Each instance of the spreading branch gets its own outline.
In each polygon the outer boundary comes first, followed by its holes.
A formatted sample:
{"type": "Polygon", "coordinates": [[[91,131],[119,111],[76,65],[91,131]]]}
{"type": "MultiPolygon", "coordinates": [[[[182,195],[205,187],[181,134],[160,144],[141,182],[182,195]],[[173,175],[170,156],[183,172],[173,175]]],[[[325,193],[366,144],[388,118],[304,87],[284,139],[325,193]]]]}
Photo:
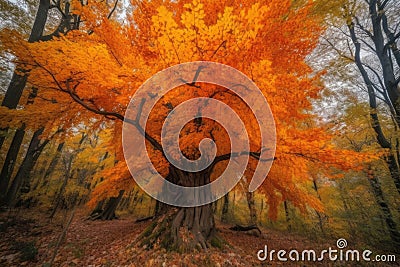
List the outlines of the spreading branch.
{"type": "Polygon", "coordinates": [[[195,84],[199,76],[201,71],[203,71],[201,70],[207,67],[204,66],[199,66],[194,76],[194,77],[190,83],[182,78],[179,79],[187,85],[192,86],[194,87],[199,88],[201,87],[196,85],[195,84]]]}
{"type": "Polygon", "coordinates": [[[117,112],[113,112],[102,110],[96,107],[92,104],[88,103],[82,99],[76,94],[76,90],[79,85],[79,82],[77,83],[71,88],[70,82],[66,81],[66,87],[68,88],[63,88],[59,81],[58,81],[53,73],[43,66],[36,62],[38,66],[45,70],[52,78],[58,89],[63,92],[68,94],[74,101],[86,109],[96,114],[101,115],[107,117],[113,117],[119,120],[123,121],[132,125],[136,128],[155,149],[161,151],[164,156],[164,152],[162,146],[156,139],[151,136],[140,126],[139,119],[141,116],[142,109],[146,99],[143,98],[140,104],[138,113],[135,120],[133,120],[126,118],[121,114],[117,112]]]}
{"type": "MultiPolygon", "coordinates": [[[[138,111],[134,120],[127,118],[118,112],[114,112],[106,111],[95,106],[93,102],[87,101],[79,97],[79,96],[76,92],[77,88],[80,84],[78,80],[72,87],[70,79],[65,82],[66,88],[63,87],[52,72],[37,62],[35,63],[49,74],[56,85],[58,90],[62,92],[66,93],[77,103],[86,109],[96,114],[104,116],[108,118],[114,118],[119,120],[130,124],[136,128],[143,137],[152,145],[154,149],[159,150],[165,157],[165,153],[161,144],[157,140],[147,133],[144,129],[140,124],[140,119],[142,112],[146,99],[142,98],[138,108],[138,111]]],[[[213,168],[218,162],[245,155],[248,155],[257,160],[263,162],[274,161],[276,157],[264,159],[261,158],[261,152],[247,151],[240,152],[234,152],[221,155],[216,157],[212,163],[210,168],[213,168]]],[[[196,82],[200,72],[205,66],[200,66],[196,72],[192,84],[196,82]]]]}
{"type": "Polygon", "coordinates": [[[261,159],[261,152],[243,151],[241,152],[234,152],[221,155],[216,157],[213,162],[212,164],[214,165],[221,161],[227,160],[231,158],[240,157],[238,156],[248,155],[262,162],[266,162],[275,160],[277,158],[275,157],[273,158],[261,159]]]}

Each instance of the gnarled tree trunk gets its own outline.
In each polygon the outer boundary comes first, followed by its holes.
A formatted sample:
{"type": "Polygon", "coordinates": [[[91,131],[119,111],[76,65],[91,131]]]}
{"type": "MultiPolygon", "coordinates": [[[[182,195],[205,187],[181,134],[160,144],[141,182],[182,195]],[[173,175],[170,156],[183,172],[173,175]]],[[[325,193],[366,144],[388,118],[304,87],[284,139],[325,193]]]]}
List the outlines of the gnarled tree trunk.
{"type": "MultiPolygon", "coordinates": [[[[195,249],[208,249],[216,240],[215,222],[212,210],[212,203],[201,206],[185,208],[179,207],[173,207],[167,205],[163,207],[164,213],[158,216],[156,220],[139,236],[139,244],[148,248],[152,248],[155,244],[159,244],[163,247],[171,250],[188,251],[195,249]]],[[[171,166],[170,173],[166,179],[176,184],[184,186],[200,186],[210,183],[210,179],[211,167],[201,171],[192,173],[181,170],[171,166]]]]}

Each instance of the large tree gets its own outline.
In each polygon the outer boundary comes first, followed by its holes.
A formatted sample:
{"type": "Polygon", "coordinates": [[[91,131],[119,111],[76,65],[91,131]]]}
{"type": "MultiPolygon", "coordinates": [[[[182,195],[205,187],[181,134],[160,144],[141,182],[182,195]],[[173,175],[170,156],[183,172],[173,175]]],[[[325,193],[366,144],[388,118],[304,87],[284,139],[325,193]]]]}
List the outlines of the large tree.
{"type": "MultiPolygon", "coordinates": [[[[7,118],[17,113],[46,115],[44,109],[56,111],[55,106],[69,105],[69,109],[52,120],[71,125],[71,118],[79,114],[79,122],[93,122],[105,120],[114,120],[114,138],[112,146],[117,152],[118,165],[104,171],[101,175],[108,178],[94,191],[92,204],[101,198],[118,194],[134,183],[122,155],[121,134],[125,111],[131,97],[146,80],[159,71],[180,63],[202,60],[223,63],[240,70],[255,82],[268,102],[274,115],[277,134],[276,159],[268,176],[261,188],[269,205],[269,213],[272,218],[276,217],[279,204],[288,200],[304,212],[308,206],[322,212],[322,205],[318,198],[307,193],[306,187],[313,181],[307,173],[310,168],[317,169],[327,176],[333,178],[339,177],[337,170],[360,169],[362,161],[368,160],[370,156],[334,147],[331,142],[332,136],[312,122],[318,117],[311,114],[312,107],[311,100],[320,97],[321,86],[319,80],[320,74],[315,74],[305,62],[306,57],[315,47],[322,30],[319,17],[311,14],[312,3],[292,6],[292,1],[262,1],[258,3],[235,1],[226,4],[222,1],[195,1],[135,1],[134,12],[127,15],[125,24],[109,18],[110,8],[104,2],[82,6],[77,2],[73,2],[74,12],[79,13],[85,22],[81,29],[47,42],[38,44],[25,42],[9,31],[3,31],[0,36],[3,47],[15,54],[19,64],[30,70],[29,80],[40,89],[38,93],[42,100],[21,111],[8,111],[2,108],[2,114],[7,118]]],[[[129,121],[136,130],[135,134],[144,136],[151,160],[159,173],[169,181],[185,186],[205,185],[220,175],[232,157],[249,156],[245,176],[251,178],[260,156],[260,130],[251,110],[238,95],[224,87],[203,83],[196,83],[194,78],[165,94],[155,105],[147,122],[147,127],[139,123],[141,106],[138,106],[138,120],[129,121]],[[210,166],[199,172],[182,171],[168,161],[161,143],[161,131],[163,122],[173,109],[185,101],[197,97],[213,98],[228,105],[236,112],[246,128],[250,145],[249,151],[230,151],[229,137],[224,129],[213,120],[201,117],[186,123],[179,136],[180,149],[186,158],[194,160],[200,156],[199,142],[205,138],[213,139],[218,151],[210,166]]],[[[166,206],[158,221],[143,233],[141,240],[151,246],[158,244],[179,249],[190,249],[198,246],[207,248],[215,234],[215,225],[210,203],[199,207],[183,208],[166,206]]],[[[143,102],[149,101],[161,91],[155,87],[143,102]]],[[[200,69],[193,70],[193,76],[198,77],[204,71],[200,69]]]]}

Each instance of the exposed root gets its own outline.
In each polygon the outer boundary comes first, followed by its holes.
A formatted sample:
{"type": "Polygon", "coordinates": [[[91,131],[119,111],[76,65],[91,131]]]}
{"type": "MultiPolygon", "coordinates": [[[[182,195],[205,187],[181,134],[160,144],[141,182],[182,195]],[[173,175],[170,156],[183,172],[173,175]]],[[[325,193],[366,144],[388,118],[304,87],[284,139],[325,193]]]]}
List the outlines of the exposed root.
{"type": "Polygon", "coordinates": [[[230,230],[235,231],[242,231],[255,236],[260,237],[264,237],[264,235],[260,229],[257,225],[252,225],[246,226],[236,225],[234,226],[229,228],[230,230]]]}
{"type": "Polygon", "coordinates": [[[154,216],[150,216],[142,218],[136,220],[135,223],[143,222],[152,220],[156,217],[154,216]]]}
{"type": "Polygon", "coordinates": [[[149,225],[137,239],[137,244],[148,249],[153,249],[159,247],[169,250],[173,250],[183,252],[187,252],[195,250],[206,250],[212,246],[221,247],[225,243],[216,237],[215,225],[213,217],[209,210],[212,206],[208,205],[200,207],[192,208],[172,208],[149,225]]]}

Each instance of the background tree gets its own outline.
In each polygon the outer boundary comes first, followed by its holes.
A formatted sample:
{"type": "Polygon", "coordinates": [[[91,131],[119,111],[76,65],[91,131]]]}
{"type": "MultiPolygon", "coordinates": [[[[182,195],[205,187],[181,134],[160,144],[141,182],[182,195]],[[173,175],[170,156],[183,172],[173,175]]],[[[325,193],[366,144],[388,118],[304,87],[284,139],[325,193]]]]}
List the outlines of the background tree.
{"type": "MultiPolygon", "coordinates": [[[[397,189],[400,193],[399,150],[398,130],[399,126],[399,110],[400,54],[398,48],[398,43],[400,39],[400,21],[397,14],[400,7],[398,1],[378,1],[374,0],[362,1],[353,0],[337,2],[334,6],[334,11],[328,18],[327,23],[329,27],[322,44],[336,54],[329,53],[332,67],[335,68],[332,77],[340,77],[342,81],[339,85],[343,87],[344,83],[363,92],[356,100],[365,100],[369,101],[371,126],[375,133],[377,143],[390,152],[384,157],[392,178],[397,189]],[[389,115],[391,120],[384,119],[389,115]],[[386,133],[384,128],[391,129],[386,133]]],[[[335,86],[334,82],[329,84],[335,86]]]]}
{"type": "MultiPolygon", "coordinates": [[[[25,121],[18,125],[12,140],[1,171],[0,182],[0,204],[12,205],[23,181],[22,180],[29,175],[44,147],[50,140],[40,142],[39,137],[44,131],[44,127],[39,127],[34,133],[30,142],[29,148],[13,181],[8,191],[9,184],[25,134],[26,128],[25,121]]],[[[79,25],[79,18],[75,15],[70,14],[70,5],[69,1],[59,1],[52,3],[48,0],[40,0],[37,11],[33,21],[33,25],[28,38],[28,42],[36,42],[50,39],[54,36],[58,36],[61,33],[66,33],[72,29],[77,29],[79,25]],[[58,11],[59,18],[55,15],[48,15],[52,9],[58,11]],[[50,33],[46,33],[50,30],[50,33]]],[[[18,64],[8,64],[8,66],[14,65],[15,69],[12,75],[11,80],[4,95],[1,106],[11,109],[16,109],[18,105],[28,105],[33,103],[37,95],[37,88],[31,86],[28,94],[25,90],[27,97],[26,103],[20,100],[27,83],[27,79],[29,72],[18,64]]],[[[9,21],[18,14],[23,14],[29,18],[33,3],[31,2],[24,2],[30,12],[24,13],[16,3],[5,3],[6,8],[1,13],[2,16],[8,16],[7,20],[4,21],[2,27],[6,26],[9,21]]],[[[9,127],[7,126],[1,129],[3,133],[0,137],[0,149],[5,141],[9,127]]],[[[14,24],[12,28],[16,31],[22,32],[26,31],[26,24],[17,28],[18,24],[14,24]]],[[[9,53],[3,49],[2,54],[5,58],[9,57],[9,53]]],[[[27,24],[30,20],[22,22],[27,24]]]]}

